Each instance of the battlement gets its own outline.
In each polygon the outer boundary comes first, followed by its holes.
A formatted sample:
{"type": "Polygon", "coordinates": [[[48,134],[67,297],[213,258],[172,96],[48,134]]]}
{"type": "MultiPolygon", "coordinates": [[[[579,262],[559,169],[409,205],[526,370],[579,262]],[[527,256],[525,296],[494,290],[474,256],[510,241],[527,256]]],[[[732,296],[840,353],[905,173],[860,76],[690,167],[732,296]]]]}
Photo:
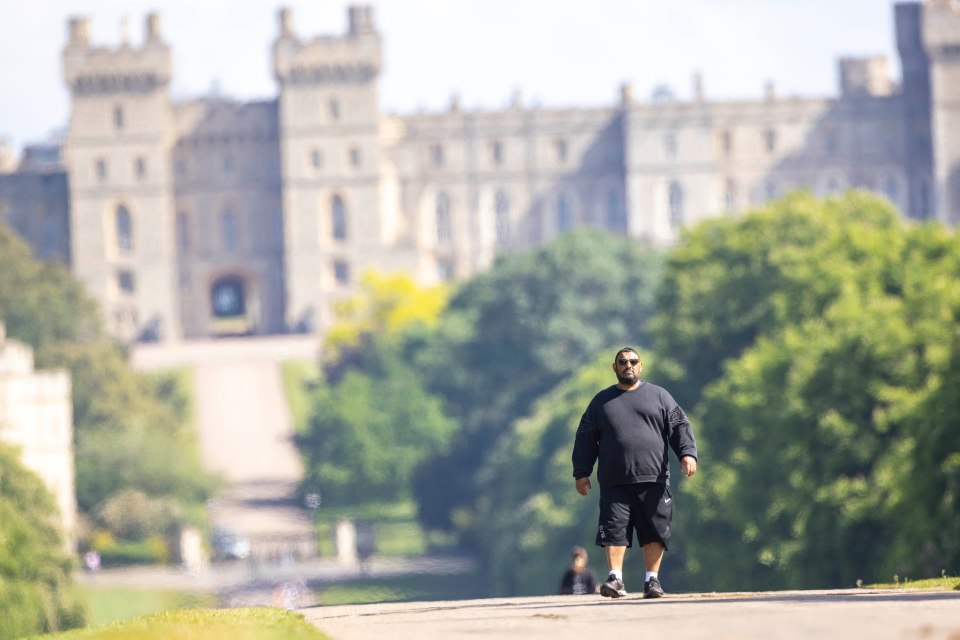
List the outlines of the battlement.
{"type": "Polygon", "coordinates": [[[286,7],[279,11],[279,23],[280,33],[274,45],[274,66],[275,76],[281,85],[354,84],[369,82],[379,74],[382,64],[380,35],[375,28],[371,7],[353,6],[348,9],[349,25],[347,33],[341,36],[318,36],[306,41],[300,39],[294,34],[291,11],[286,7]]]}
{"type": "Polygon", "coordinates": [[[960,59],[960,0],[927,0],[923,5],[923,42],[929,56],[933,58],[947,58],[960,59]]]}
{"type": "Polygon", "coordinates": [[[845,57],[840,59],[838,63],[841,95],[845,97],[862,96],[889,96],[893,91],[893,86],[889,76],[887,60],[885,56],[873,56],[871,57],[845,57]]]}
{"type": "Polygon", "coordinates": [[[169,48],[160,35],[158,14],[151,14],[146,17],[145,28],[145,40],[141,48],[133,48],[128,41],[124,32],[122,44],[116,49],[92,46],[89,37],[89,21],[83,17],[72,17],[68,24],[68,40],[63,52],[64,76],[67,85],[75,95],[126,93],[147,93],[168,86],[171,75],[171,54],[169,48]]]}

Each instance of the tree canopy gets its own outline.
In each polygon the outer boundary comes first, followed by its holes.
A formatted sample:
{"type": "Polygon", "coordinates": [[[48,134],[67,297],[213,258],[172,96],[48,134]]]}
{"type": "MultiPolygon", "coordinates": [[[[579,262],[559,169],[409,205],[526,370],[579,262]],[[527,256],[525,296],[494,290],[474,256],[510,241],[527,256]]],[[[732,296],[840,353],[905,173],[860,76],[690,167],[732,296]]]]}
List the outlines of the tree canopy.
{"type": "Polygon", "coordinates": [[[0,555],[0,638],[14,638],[58,631],[80,626],[84,623],[84,611],[76,594],[71,579],[72,562],[59,529],[59,518],[53,499],[39,478],[19,463],[19,452],[0,442],[0,555]]]}

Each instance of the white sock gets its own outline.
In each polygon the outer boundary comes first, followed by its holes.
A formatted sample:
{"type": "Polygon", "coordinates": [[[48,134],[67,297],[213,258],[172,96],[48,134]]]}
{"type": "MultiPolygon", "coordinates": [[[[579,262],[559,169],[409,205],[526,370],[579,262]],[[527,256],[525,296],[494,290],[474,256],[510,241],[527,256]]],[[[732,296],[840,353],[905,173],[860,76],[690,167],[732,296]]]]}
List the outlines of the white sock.
{"type": "Polygon", "coordinates": [[[648,582],[653,578],[658,578],[658,574],[657,572],[647,571],[646,574],[645,581],[648,582]]]}
{"type": "Polygon", "coordinates": [[[618,580],[622,580],[622,571],[618,570],[612,570],[609,572],[609,576],[616,578],[618,580]]]}

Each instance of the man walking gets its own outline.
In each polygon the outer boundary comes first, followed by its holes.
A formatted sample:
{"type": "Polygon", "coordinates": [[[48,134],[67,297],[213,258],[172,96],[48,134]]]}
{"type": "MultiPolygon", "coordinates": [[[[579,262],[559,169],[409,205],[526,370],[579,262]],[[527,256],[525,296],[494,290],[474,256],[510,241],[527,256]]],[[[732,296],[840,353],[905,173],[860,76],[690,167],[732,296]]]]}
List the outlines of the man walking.
{"type": "Polygon", "coordinates": [[[684,412],[665,389],[641,380],[642,364],[634,348],[626,347],[617,352],[612,367],[619,383],[601,391],[592,399],[582,417],[576,433],[572,459],[577,492],[585,496],[591,491],[590,475],[598,462],[597,478],[600,488],[600,515],[596,545],[604,547],[610,572],[608,580],[600,586],[602,596],[617,598],[627,595],[623,580],[622,569],[626,548],[631,546],[634,531],[643,550],[646,569],[643,598],[658,598],[665,595],[658,578],[664,551],[669,547],[673,506],[669,483],[668,447],[673,449],[680,461],[682,474],[691,477],[697,470],[697,450],[690,424],[684,412]]]}

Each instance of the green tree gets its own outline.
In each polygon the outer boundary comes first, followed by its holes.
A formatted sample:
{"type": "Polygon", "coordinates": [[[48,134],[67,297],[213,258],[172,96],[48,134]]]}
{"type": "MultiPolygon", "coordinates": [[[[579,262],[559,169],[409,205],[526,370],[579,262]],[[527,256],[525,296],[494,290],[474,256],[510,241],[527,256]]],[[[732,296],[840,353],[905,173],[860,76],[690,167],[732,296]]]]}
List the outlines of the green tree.
{"type": "Polygon", "coordinates": [[[693,407],[707,384],[721,375],[725,360],[737,357],[759,337],[790,324],[821,316],[827,306],[847,289],[881,291],[896,286],[900,267],[896,259],[905,241],[898,213],[885,201],[861,192],[850,192],[840,197],[820,201],[808,193],[795,193],[736,220],[707,220],[684,234],[682,243],[670,254],[657,298],[652,328],[658,358],[674,361],[670,386],[681,405],[693,407]]]}
{"type": "Polygon", "coordinates": [[[939,227],[906,225],[882,200],[853,193],[821,202],[797,194],[741,220],[712,222],[692,230],[669,263],[662,312],[655,324],[660,358],[674,356],[678,366],[670,372],[697,403],[693,411],[703,466],[698,481],[687,485],[697,508],[680,511],[677,527],[691,531],[686,562],[688,588],[832,587],[918,571],[939,574],[939,563],[958,562],[957,477],[956,358],[960,252],[955,236],[939,227]]]}
{"type": "Polygon", "coordinates": [[[544,249],[503,257],[488,271],[466,282],[454,295],[429,343],[416,354],[417,367],[429,390],[440,395],[459,427],[450,451],[424,463],[416,474],[415,489],[422,521],[429,526],[476,531],[474,505],[479,495],[474,476],[502,432],[516,419],[529,413],[534,401],[612,342],[642,344],[647,340],[646,321],[653,311],[653,296],[663,255],[635,241],[591,229],[564,235],[544,249]]]}
{"type": "Polygon", "coordinates": [[[409,276],[366,272],[363,277],[359,294],[337,307],[337,321],[327,340],[323,366],[324,380],[315,388],[305,431],[297,440],[307,464],[303,486],[322,490],[324,504],[345,505],[410,498],[411,473],[421,460],[446,449],[454,427],[440,400],[427,392],[409,365],[409,351],[436,322],[446,302],[446,287],[419,288],[409,276]]]}
{"type": "Polygon", "coordinates": [[[84,623],[84,611],[75,593],[71,578],[72,561],[65,550],[64,541],[59,530],[59,518],[53,500],[40,479],[20,464],[18,452],[0,443],[0,639],[9,639],[35,634],[53,632],[80,626],[84,623]]]}
{"type": "Polygon", "coordinates": [[[172,376],[148,376],[131,371],[124,352],[104,335],[98,308],[84,293],[81,286],[62,266],[45,264],[33,259],[26,244],[0,224],[0,321],[4,322],[9,336],[24,341],[34,348],[38,368],[66,368],[71,374],[77,499],[81,511],[95,518],[109,500],[130,490],[139,490],[164,505],[168,497],[179,504],[179,509],[161,509],[166,513],[182,513],[184,518],[197,520],[214,483],[200,468],[198,447],[190,424],[187,394],[172,376]]]}

